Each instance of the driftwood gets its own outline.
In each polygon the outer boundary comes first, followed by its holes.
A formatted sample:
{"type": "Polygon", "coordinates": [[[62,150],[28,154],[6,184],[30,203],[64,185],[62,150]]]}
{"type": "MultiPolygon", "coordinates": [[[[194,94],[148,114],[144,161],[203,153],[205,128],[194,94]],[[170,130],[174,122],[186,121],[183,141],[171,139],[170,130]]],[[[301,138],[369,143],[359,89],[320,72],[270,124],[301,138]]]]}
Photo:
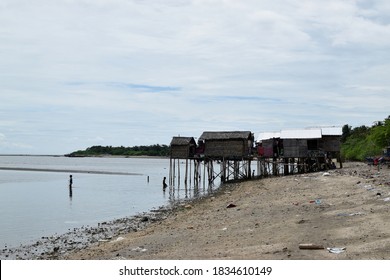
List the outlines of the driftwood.
{"type": "Polygon", "coordinates": [[[299,244],[299,249],[309,249],[313,250],[320,249],[324,249],[324,246],[323,245],[308,243],[310,244],[299,244]]]}

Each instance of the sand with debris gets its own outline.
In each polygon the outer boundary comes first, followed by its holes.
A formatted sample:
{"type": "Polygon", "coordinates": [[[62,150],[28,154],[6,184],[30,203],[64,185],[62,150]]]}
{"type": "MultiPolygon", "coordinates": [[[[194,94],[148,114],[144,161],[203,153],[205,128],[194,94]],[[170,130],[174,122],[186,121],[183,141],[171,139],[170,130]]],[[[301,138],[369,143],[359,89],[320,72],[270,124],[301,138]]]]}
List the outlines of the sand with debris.
{"type": "Polygon", "coordinates": [[[195,202],[182,205],[175,210],[141,230],[118,236],[108,241],[103,241],[87,248],[52,257],[63,259],[182,259],[194,260],[201,259],[273,259],[277,260],[290,259],[390,259],[390,169],[386,167],[378,168],[360,163],[345,163],[344,168],[331,171],[261,179],[226,185],[215,195],[195,202]],[[324,249],[300,249],[300,244],[313,244],[324,249]],[[332,253],[326,248],[340,248],[342,253],[332,253]]]}
{"type": "Polygon", "coordinates": [[[345,163],[344,168],[322,172],[267,178],[223,185],[213,195],[171,208],[161,208],[151,212],[99,224],[98,227],[83,227],[58,236],[43,237],[33,244],[17,248],[6,248],[0,252],[0,259],[140,259],[144,260],[153,259],[197,260],[202,259],[270,259],[274,260],[295,259],[313,260],[318,259],[390,259],[390,168],[385,166],[379,168],[361,163],[345,163]],[[313,245],[321,249],[302,249],[302,244],[313,245]],[[328,248],[340,250],[330,253],[328,248]]]}

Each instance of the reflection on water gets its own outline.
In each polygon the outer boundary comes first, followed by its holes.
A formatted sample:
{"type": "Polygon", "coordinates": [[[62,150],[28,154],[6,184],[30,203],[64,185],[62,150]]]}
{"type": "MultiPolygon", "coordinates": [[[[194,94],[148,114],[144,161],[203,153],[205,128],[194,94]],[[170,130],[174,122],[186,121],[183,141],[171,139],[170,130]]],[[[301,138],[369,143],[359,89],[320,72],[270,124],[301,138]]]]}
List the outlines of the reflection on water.
{"type": "Polygon", "coordinates": [[[86,225],[93,226],[100,222],[133,215],[166,205],[176,203],[182,200],[197,198],[216,188],[203,184],[199,186],[187,185],[179,182],[178,186],[169,186],[164,193],[162,189],[162,182],[164,177],[168,177],[169,169],[169,159],[161,158],[87,158],[0,156],[0,167],[52,169],[71,170],[91,170],[98,171],[135,173],[139,175],[92,174],[84,173],[0,170],[0,248],[14,246],[50,235],[64,233],[74,228],[86,225]]]}

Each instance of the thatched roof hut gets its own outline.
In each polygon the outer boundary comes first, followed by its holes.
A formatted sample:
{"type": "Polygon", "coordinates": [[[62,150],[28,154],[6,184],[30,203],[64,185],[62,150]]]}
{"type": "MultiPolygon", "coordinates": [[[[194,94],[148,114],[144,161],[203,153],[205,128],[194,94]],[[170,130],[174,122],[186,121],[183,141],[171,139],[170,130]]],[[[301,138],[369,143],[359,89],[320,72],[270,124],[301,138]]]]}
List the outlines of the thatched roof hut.
{"type": "Polygon", "coordinates": [[[173,137],[170,144],[171,152],[171,158],[174,158],[185,159],[194,157],[196,147],[196,143],[193,137],[183,137],[177,136],[179,137],[173,137]]]}
{"type": "Polygon", "coordinates": [[[204,142],[204,156],[212,158],[223,158],[227,159],[232,158],[241,158],[247,156],[251,153],[253,142],[253,137],[251,131],[230,131],[214,132],[206,131],[200,136],[199,140],[204,142]]]}

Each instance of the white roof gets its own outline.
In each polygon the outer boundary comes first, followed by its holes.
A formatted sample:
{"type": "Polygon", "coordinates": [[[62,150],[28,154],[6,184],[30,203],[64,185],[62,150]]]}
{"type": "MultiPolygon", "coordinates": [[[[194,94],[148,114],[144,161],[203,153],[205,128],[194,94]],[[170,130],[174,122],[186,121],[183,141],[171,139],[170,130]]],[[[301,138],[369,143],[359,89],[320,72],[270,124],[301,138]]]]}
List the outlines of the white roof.
{"type": "Polygon", "coordinates": [[[322,132],[322,135],[329,136],[341,136],[342,134],[342,127],[337,127],[333,126],[335,127],[323,127],[321,128],[322,132]]]}
{"type": "Polygon", "coordinates": [[[321,129],[301,129],[299,130],[283,130],[282,129],[280,138],[283,139],[318,139],[322,137],[322,133],[321,129]]]}
{"type": "Polygon", "coordinates": [[[330,126],[328,127],[320,127],[301,129],[289,130],[291,129],[283,130],[279,132],[261,132],[257,134],[256,141],[259,142],[265,140],[276,138],[287,139],[319,139],[323,136],[342,136],[342,127],[334,126],[330,126]]]}
{"type": "Polygon", "coordinates": [[[260,132],[262,133],[258,133],[256,140],[258,142],[263,141],[261,140],[266,140],[276,138],[280,138],[280,134],[282,133],[279,132],[260,132]]]}

